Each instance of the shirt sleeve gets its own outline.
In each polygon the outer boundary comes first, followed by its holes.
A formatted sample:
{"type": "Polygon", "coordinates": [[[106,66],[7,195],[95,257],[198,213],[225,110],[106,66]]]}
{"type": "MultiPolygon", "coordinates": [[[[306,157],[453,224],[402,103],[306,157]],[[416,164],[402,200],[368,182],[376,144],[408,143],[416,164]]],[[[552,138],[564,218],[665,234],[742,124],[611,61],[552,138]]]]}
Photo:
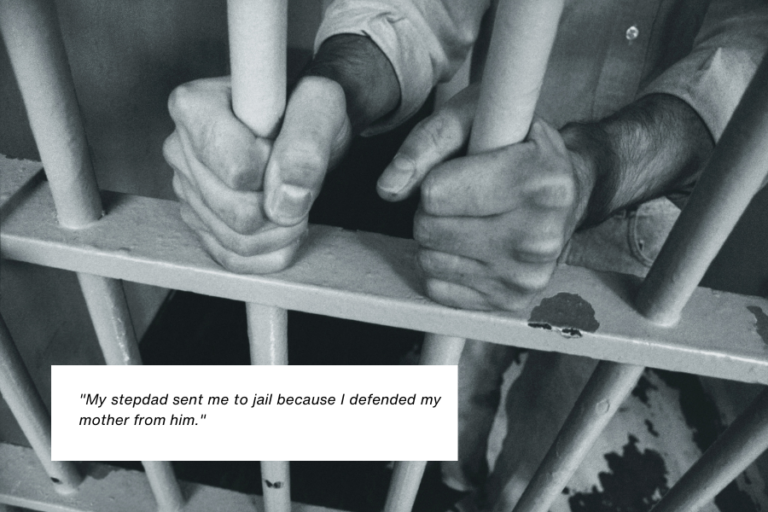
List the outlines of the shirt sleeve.
{"type": "Polygon", "coordinates": [[[399,125],[419,110],[427,98],[432,88],[439,82],[448,80],[458,69],[466,58],[477,36],[483,14],[490,4],[489,0],[335,0],[327,9],[315,40],[315,53],[326,39],[337,34],[354,34],[369,36],[385,54],[393,66],[400,86],[401,100],[397,109],[365,130],[364,135],[371,135],[389,130],[399,125]]]}
{"type": "Polygon", "coordinates": [[[715,141],[719,140],[725,127],[768,48],[768,5],[762,0],[712,0],[690,54],[670,67],[654,80],[641,92],[640,96],[655,93],[664,93],[674,95],[685,101],[697,111],[709,129],[715,141]]]}

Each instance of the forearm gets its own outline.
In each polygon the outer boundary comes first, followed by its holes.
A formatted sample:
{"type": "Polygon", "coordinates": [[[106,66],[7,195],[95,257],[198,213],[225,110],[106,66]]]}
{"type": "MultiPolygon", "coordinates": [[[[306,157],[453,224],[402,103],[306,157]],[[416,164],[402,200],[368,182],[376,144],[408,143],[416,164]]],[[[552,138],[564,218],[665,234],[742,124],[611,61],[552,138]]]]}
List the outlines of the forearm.
{"type": "Polygon", "coordinates": [[[369,37],[349,34],[340,34],[332,37],[323,42],[313,60],[305,72],[303,76],[319,76],[331,79],[340,84],[345,93],[347,113],[354,133],[358,133],[374,122],[396,109],[400,101],[400,87],[394,69],[386,56],[369,37]]]}
{"type": "Polygon", "coordinates": [[[609,117],[596,123],[571,123],[563,128],[562,133],[568,148],[581,157],[583,178],[591,187],[587,209],[580,225],[584,227],[600,223],[617,210],[681,189],[694,181],[708,159],[714,146],[713,140],[704,122],[688,104],[675,96],[663,94],[653,94],[642,98],[609,117]]]}

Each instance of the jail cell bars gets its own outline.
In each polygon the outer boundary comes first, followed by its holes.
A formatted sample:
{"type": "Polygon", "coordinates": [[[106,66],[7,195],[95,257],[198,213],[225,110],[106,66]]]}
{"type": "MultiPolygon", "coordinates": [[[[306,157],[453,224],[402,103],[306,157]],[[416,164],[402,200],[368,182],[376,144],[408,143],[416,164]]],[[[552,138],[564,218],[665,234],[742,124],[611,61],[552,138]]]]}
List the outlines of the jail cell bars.
{"type": "MultiPolygon", "coordinates": [[[[564,344],[557,333],[531,329],[524,315],[507,317],[445,308],[413,295],[417,280],[403,254],[413,254],[413,243],[390,241],[376,235],[344,233],[330,228],[311,227],[306,257],[293,268],[274,276],[236,276],[216,267],[193,242],[186,254],[170,254],[155,249],[153,239],[130,231],[131,224],[154,233],[181,224],[173,203],[127,196],[120,199],[121,208],[102,219],[102,205],[91,167],[53,2],[45,0],[0,0],[0,25],[50,183],[38,181],[33,173],[14,180],[4,198],[3,257],[76,271],[108,364],[141,364],[119,278],[246,300],[253,364],[286,364],[286,309],[295,309],[439,333],[427,335],[422,364],[456,364],[465,338],[553,350],[603,359],[515,511],[546,511],[639,376],[644,365],[768,384],[768,362],[757,333],[732,342],[724,334],[749,320],[743,313],[749,303],[768,308],[768,301],[727,294],[712,296],[695,285],[768,173],[758,146],[768,138],[768,64],[762,64],[671,237],[638,295],[638,308],[650,321],[629,306],[633,287],[619,276],[607,278],[582,269],[566,269],[553,279],[552,290],[578,291],[599,309],[610,309],[619,319],[605,322],[601,333],[584,333],[580,345],[564,344]],[[349,275],[370,270],[372,246],[376,248],[383,288],[338,276],[322,279],[326,248],[348,255],[349,275]],[[129,238],[138,249],[130,259],[118,254],[120,236],[129,238]],[[149,210],[172,224],[135,221],[149,210]],[[681,310],[692,297],[690,311],[699,321],[678,320],[681,310]],[[55,204],[60,226],[50,221],[49,213],[55,204]],[[725,322],[710,312],[735,313],[725,322]],[[397,272],[392,272],[390,262],[400,252],[397,272]],[[331,292],[335,301],[324,301],[324,290],[331,292]]],[[[237,84],[265,74],[238,64],[239,45],[262,47],[269,56],[284,52],[285,2],[274,0],[259,3],[230,0],[231,24],[235,112],[258,133],[272,134],[284,107],[284,60],[266,59],[269,80],[266,97],[257,97],[237,84]],[[270,117],[249,114],[264,103],[275,111],[270,117]]],[[[655,509],[660,511],[693,510],[707,501],[768,447],[768,394],[763,393],[749,410],[717,442],[655,509]]],[[[50,421],[16,351],[10,334],[0,320],[1,388],[57,491],[82,492],[81,476],[71,463],[50,463],[50,421]]],[[[531,19],[549,26],[538,41],[529,35],[515,42],[496,40],[521,31],[495,30],[490,58],[520,43],[539,52],[533,63],[541,72],[524,74],[540,79],[562,6],[561,0],[504,2],[496,25],[531,19]]],[[[189,507],[168,463],[145,461],[145,471],[159,511],[173,511],[189,507]]],[[[426,462],[398,463],[386,503],[387,512],[407,512],[412,506],[426,462]]],[[[264,489],[264,507],[270,512],[285,512],[291,508],[288,462],[262,463],[263,477],[286,485],[264,489]]],[[[484,79],[481,103],[494,104],[502,97],[515,97],[504,86],[511,70],[500,64],[486,67],[501,75],[484,79]]],[[[489,124],[471,144],[478,150],[513,141],[497,139],[503,135],[481,108],[477,124],[489,124]]],[[[519,129],[526,132],[530,117],[519,129]]]]}

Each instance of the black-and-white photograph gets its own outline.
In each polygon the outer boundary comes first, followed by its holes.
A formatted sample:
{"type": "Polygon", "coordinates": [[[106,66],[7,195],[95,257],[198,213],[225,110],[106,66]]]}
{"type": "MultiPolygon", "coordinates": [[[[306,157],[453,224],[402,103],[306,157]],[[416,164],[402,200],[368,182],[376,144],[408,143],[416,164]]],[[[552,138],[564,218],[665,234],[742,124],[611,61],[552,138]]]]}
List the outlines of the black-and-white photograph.
{"type": "Polygon", "coordinates": [[[768,87],[768,0],[0,0],[0,512],[768,512],[768,87]]]}

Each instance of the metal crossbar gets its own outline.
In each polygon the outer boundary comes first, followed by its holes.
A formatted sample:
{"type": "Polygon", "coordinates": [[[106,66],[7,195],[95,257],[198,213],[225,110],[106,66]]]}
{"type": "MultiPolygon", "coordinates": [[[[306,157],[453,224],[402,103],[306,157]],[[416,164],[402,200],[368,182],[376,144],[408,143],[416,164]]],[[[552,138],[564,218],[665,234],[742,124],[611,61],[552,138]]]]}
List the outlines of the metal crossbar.
{"type": "MultiPolygon", "coordinates": [[[[295,265],[281,273],[259,276],[228,273],[209,258],[181,219],[176,202],[112,193],[104,193],[108,215],[89,228],[75,232],[58,227],[48,184],[32,177],[34,184],[23,188],[15,209],[4,213],[0,241],[3,257],[78,272],[86,271],[98,275],[249,302],[259,300],[269,306],[498,343],[747,382],[768,384],[768,349],[756,328],[751,306],[768,311],[768,300],[699,288],[693,295],[686,314],[676,326],[665,328],[653,325],[632,308],[631,301],[641,282],[635,277],[574,267],[560,267],[543,298],[518,313],[494,313],[460,310],[433,303],[423,292],[414,261],[416,245],[413,241],[322,226],[311,226],[306,246],[295,265]],[[568,313],[567,302],[557,299],[578,297],[592,308],[599,327],[593,332],[578,329],[579,317],[571,318],[571,326],[557,320],[558,312],[568,313]],[[546,298],[554,302],[550,322],[532,313],[546,298]]],[[[4,176],[22,166],[16,161],[0,160],[4,176]]]]}
{"type": "MultiPolygon", "coordinates": [[[[760,67],[691,200],[647,280],[568,267],[560,268],[541,300],[517,314],[462,311],[441,306],[424,297],[414,266],[415,242],[314,225],[294,267],[268,276],[235,276],[211,262],[180,218],[176,203],[121,194],[97,193],[53,3],[46,0],[0,0],[0,23],[49,180],[41,179],[40,165],[1,158],[0,231],[1,257],[76,271],[108,364],[140,364],[120,279],[247,301],[253,364],[286,364],[286,310],[291,309],[424,331],[428,333],[422,364],[456,364],[465,338],[602,359],[515,512],[545,512],[646,366],[768,385],[768,342],[754,323],[753,308],[768,311],[767,299],[715,292],[695,287],[718,249],[766,176],[761,148],[768,136],[768,62],[760,67]],[[632,306],[639,291],[639,308],[652,322],[632,306]],[[684,305],[687,313],[677,321],[684,305]]],[[[533,69],[497,62],[484,82],[473,148],[480,149],[511,143],[495,127],[509,125],[495,114],[533,110],[531,99],[508,109],[483,109],[515,94],[504,86],[517,71],[540,80],[562,6],[562,0],[502,2],[496,24],[522,23],[519,30],[495,31],[490,59],[508,47],[529,49],[540,56],[533,69]],[[508,37],[530,27],[526,21],[542,23],[533,36],[512,42],[508,37]]],[[[707,501],[768,447],[768,391],[717,442],[657,507],[656,511],[693,510],[707,501]]],[[[57,490],[85,496],[94,480],[83,482],[72,464],[50,462],[48,419],[4,324],[0,322],[0,351],[3,374],[0,390],[7,398],[57,490]]],[[[271,134],[285,102],[278,61],[269,81],[266,96],[255,99],[235,84],[235,112],[259,133],[271,134]],[[249,111],[262,100],[275,109],[273,119],[251,119],[249,111]]],[[[195,510],[196,493],[183,492],[167,462],[146,462],[146,474],[160,511],[195,510]]],[[[387,512],[410,511],[426,462],[410,462],[397,465],[386,505],[387,512]]],[[[264,508],[269,512],[286,512],[291,506],[287,462],[262,463],[263,477],[285,484],[264,489],[264,508]]],[[[272,14],[255,24],[276,30],[276,36],[249,42],[266,49],[284,46],[285,4],[280,0],[266,0],[259,6],[272,14]]],[[[252,16],[231,18],[233,61],[237,63],[238,45],[262,32],[239,22],[255,23],[252,16]]],[[[235,63],[233,83],[250,83],[253,72],[235,63]]],[[[255,7],[247,0],[230,0],[230,13],[255,7]]],[[[50,499],[39,507],[52,510],[83,510],[87,505],[59,509],[50,499]]],[[[27,504],[23,499],[4,495],[0,485],[0,502],[27,504]]],[[[525,131],[530,118],[522,115],[520,130],[525,131]]],[[[28,451],[17,456],[28,460],[28,451]]]]}

